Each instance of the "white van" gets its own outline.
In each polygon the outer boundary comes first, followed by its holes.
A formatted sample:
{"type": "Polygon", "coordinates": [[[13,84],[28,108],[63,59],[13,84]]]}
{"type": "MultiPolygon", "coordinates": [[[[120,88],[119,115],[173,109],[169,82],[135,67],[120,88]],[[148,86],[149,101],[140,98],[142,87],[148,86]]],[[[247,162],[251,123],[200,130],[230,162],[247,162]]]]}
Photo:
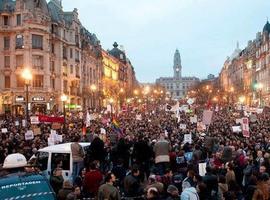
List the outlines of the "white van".
{"type": "MultiPolygon", "coordinates": [[[[72,176],[73,162],[71,152],[71,143],[63,143],[65,144],[61,144],[49,146],[38,150],[36,154],[37,161],[40,166],[40,169],[48,179],[49,179],[54,170],[59,162],[62,162],[62,167],[63,171],[62,173],[64,180],[68,180],[72,181],[72,176]]],[[[83,148],[85,152],[86,152],[90,145],[90,143],[79,143],[83,148]]]]}

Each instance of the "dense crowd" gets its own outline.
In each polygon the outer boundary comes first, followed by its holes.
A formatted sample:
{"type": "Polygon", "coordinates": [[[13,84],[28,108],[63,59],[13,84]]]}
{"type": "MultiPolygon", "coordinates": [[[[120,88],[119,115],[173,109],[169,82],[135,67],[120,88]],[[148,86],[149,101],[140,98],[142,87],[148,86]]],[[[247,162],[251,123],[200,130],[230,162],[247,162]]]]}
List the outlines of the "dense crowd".
{"type": "MultiPolygon", "coordinates": [[[[93,120],[83,134],[84,121],[75,113],[67,118],[68,130],[63,136],[63,143],[72,142],[71,147],[73,159],[73,181],[64,180],[61,167],[61,160],[56,166],[51,176],[50,181],[58,199],[81,199],[86,198],[109,199],[165,199],[170,200],[174,199],[193,200],[203,199],[210,200],[243,200],[270,200],[270,182],[269,178],[270,170],[270,113],[252,114],[257,119],[249,122],[250,137],[243,137],[242,132],[233,132],[231,127],[236,125],[236,119],[242,117],[243,113],[228,107],[214,111],[211,123],[205,130],[198,130],[197,123],[190,122],[190,117],[196,114],[201,122],[203,108],[198,107],[191,112],[185,112],[175,113],[164,109],[160,106],[150,110],[146,110],[123,112],[113,117],[109,115],[103,114],[93,120]],[[85,153],[78,142],[92,142],[89,148],[85,153]],[[184,143],[184,134],[192,134],[192,143],[184,143]],[[201,174],[200,164],[206,162],[205,173],[201,174]],[[180,124],[185,124],[186,128],[180,128],[180,124]],[[101,129],[107,131],[101,133],[101,129]]],[[[42,135],[36,135],[34,139],[29,141],[24,141],[24,133],[26,129],[20,125],[16,126],[13,121],[21,120],[6,116],[1,126],[8,129],[8,133],[2,133],[0,139],[0,164],[7,155],[18,151],[23,154],[29,159],[39,149],[48,145],[48,139],[50,132],[51,124],[39,124],[42,135]]]]}

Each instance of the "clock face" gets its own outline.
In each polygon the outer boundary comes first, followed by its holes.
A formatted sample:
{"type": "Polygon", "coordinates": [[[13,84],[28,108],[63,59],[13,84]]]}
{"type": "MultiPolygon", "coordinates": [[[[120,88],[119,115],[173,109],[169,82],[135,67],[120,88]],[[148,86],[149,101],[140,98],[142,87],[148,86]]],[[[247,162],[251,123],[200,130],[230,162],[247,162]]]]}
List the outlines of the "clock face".
{"type": "Polygon", "coordinates": [[[179,68],[176,68],[177,73],[179,70],[179,68]]]}

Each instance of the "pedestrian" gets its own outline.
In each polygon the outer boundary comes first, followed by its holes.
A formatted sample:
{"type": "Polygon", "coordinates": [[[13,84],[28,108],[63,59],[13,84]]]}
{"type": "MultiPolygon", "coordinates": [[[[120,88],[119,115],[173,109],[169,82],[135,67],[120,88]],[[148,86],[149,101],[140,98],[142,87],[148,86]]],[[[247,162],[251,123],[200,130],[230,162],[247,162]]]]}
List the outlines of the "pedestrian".
{"type": "Polygon", "coordinates": [[[79,144],[80,138],[77,134],[74,139],[74,141],[71,145],[71,151],[73,162],[73,172],[72,170],[73,178],[73,182],[74,182],[76,178],[79,174],[80,170],[84,167],[84,152],[82,146],[79,144]]]}
{"type": "Polygon", "coordinates": [[[118,190],[114,185],[116,178],[113,173],[108,173],[105,177],[105,183],[99,187],[98,194],[98,200],[121,200],[121,198],[120,194],[118,190]]]}

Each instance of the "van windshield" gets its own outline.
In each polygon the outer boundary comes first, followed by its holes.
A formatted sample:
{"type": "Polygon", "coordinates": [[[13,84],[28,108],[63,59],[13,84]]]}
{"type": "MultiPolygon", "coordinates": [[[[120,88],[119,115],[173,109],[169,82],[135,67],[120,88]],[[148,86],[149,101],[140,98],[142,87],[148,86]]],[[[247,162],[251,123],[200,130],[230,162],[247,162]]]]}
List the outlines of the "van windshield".
{"type": "Polygon", "coordinates": [[[0,199],[6,200],[19,199],[43,200],[55,200],[55,197],[53,192],[45,178],[39,175],[26,175],[24,176],[9,176],[2,179],[0,179],[0,199]]]}

